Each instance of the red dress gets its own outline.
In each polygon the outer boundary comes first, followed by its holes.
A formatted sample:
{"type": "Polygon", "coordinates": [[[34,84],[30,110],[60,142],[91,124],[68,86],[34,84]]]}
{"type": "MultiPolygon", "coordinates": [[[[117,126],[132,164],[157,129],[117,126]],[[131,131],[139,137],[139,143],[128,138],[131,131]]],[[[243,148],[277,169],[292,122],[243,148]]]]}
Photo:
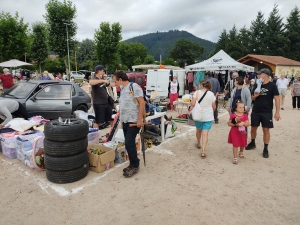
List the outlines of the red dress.
{"type": "MultiPolygon", "coordinates": [[[[235,147],[246,147],[247,143],[247,134],[243,134],[238,130],[238,126],[233,126],[235,127],[231,127],[231,129],[229,133],[228,139],[228,143],[232,144],[235,147]]],[[[248,120],[248,115],[246,114],[241,115],[243,116],[238,116],[235,114],[231,114],[230,116],[230,120],[237,117],[241,119],[242,122],[244,122],[248,120]]]]}

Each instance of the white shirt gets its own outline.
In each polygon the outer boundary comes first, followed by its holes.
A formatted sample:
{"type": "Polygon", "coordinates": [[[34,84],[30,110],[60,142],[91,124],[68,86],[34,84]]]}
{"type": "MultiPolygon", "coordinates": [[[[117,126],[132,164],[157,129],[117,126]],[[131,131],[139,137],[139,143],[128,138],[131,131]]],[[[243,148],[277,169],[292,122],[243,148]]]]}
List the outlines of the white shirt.
{"type": "Polygon", "coordinates": [[[279,78],[281,79],[277,79],[276,84],[279,90],[280,89],[287,89],[287,87],[289,83],[288,79],[284,78],[284,79],[279,78]]]}
{"type": "MultiPolygon", "coordinates": [[[[209,91],[207,93],[200,103],[201,111],[201,122],[204,122],[213,121],[214,119],[212,104],[212,103],[216,101],[216,98],[213,92],[209,91]]],[[[201,90],[194,92],[193,98],[197,98],[196,97],[198,91],[198,97],[197,102],[198,102],[205,92],[202,92],[201,90]]]]}
{"type": "Polygon", "coordinates": [[[175,94],[177,93],[177,88],[178,84],[176,81],[175,83],[171,82],[170,85],[170,93],[175,94]]]}

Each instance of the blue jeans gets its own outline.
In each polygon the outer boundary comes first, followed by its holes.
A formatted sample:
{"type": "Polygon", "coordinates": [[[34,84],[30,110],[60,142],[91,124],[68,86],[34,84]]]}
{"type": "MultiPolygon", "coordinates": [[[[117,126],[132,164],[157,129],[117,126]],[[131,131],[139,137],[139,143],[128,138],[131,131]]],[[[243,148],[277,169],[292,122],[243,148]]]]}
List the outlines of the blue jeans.
{"type": "Polygon", "coordinates": [[[137,134],[139,133],[140,128],[136,127],[128,127],[130,126],[128,125],[132,123],[123,123],[123,131],[125,139],[125,147],[127,151],[129,158],[130,162],[130,166],[137,167],[139,167],[139,158],[137,157],[137,153],[136,142],[135,142],[137,134]]]}

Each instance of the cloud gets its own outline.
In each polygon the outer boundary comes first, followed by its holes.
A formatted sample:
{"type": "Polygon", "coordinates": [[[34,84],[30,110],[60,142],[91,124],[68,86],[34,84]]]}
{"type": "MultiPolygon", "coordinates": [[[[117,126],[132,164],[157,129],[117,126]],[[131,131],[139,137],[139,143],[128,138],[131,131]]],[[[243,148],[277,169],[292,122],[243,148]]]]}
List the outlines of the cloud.
{"type": "MultiPolygon", "coordinates": [[[[87,1],[77,0],[72,0],[77,9],[77,16],[75,20],[78,26],[77,35],[77,40],[82,40],[87,38],[93,39],[95,30],[98,29],[101,22],[108,22],[111,24],[118,21],[122,27],[122,34],[123,40],[136,36],[159,31],[166,31],[176,29],[185,30],[200,38],[216,42],[223,29],[230,30],[235,24],[238,30],[244,26],[250,27],[251,21],[255,20],[258,11],[262,11],[266,19],[276,3],[268,0],[257,0],[247,1],[233,0],[229,1],[217,0],[189,0],[185,1],[179,0],[164,0],[166,1],[156,0],[149,1],[143,0],[99,0],[91,0],[87,1]]],[[[46,13],[45,6],[48,0],[11,0],[13,1],[0,0],[1,10],[13,14],[17,11],[24,21],[30,24],[37,21],[44,21],[43,15],[46,13]]],[[[295,0],[276,0],[280,15],[285,19],[295,6],[295,0]]]]}

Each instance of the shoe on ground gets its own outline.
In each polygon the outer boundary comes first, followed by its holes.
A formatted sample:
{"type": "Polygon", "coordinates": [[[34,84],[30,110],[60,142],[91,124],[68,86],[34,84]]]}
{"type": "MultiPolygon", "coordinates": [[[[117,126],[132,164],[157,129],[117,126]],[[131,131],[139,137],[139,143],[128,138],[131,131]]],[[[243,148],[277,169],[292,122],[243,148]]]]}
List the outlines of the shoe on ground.
{"type": "Polygon", "coordinates": [[[219,122],[219,120],[215,120],[215,124],[218,124],[219,122]]]}
{"type": "Polygon", "coordinates": [[[127,170],[123,173],[123,176],[129,178],[127,177],[131,177],[135,174],[138,173],[139,169],[139,167],[135,168],[136,167],[129,166],[128,168],[127,166],[127,170]]]}
{"type": "Polygon", "coordinates": [[[265,158],[269,158],[269,155],[268,150],[263,150],[263,157],[265,158]]]}
{"type": "Polygon", "coordinates": [[[285,110],[284,109],[282,106],[281,110],[285,110]]]}
{"type": "Polygon", "coordinates": [[[251,150],[256,148],[256,147],[255,143],[251,142],[246,146],[245,150],[251,150]]]}

